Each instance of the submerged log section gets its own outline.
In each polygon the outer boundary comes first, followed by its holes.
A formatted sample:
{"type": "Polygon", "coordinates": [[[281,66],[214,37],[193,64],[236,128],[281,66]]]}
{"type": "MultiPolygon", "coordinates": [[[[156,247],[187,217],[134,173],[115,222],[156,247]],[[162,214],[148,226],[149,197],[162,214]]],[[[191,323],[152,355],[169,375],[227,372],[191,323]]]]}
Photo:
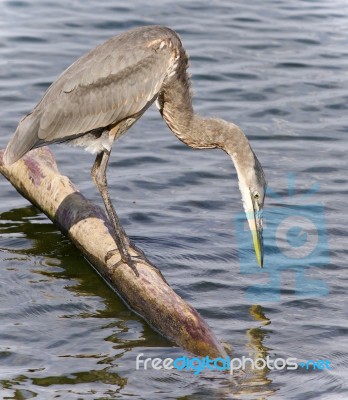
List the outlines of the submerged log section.
{"type": "MultiPolygon", "coordinates": [[[[195,309],[188,304],[172,290],[158,269],[148,262],[141,261],[137,266],[139,277],[125,264],[120,264],[117,268],[113,267],[120,257],[118,252],[106,262],[105,257],[108,252],[116,247],[111,234],[112,229],[104,211],[84,197],[67,177],[60,174],[53,156],[47,146],[30,152],[20,160],[11,166],[4,166],[2,161],[3,151],[0,151],[0,171],[23,196],[45,213],[78,248],[96,269],[111,285],[127,305],[146,320],[151,326],[164,336],[176,344],[196,355],[216,357],[222,357],[226,356],[223,346],[219,343],[206,322],[202,318],[195,309]]],[[[137,256],[138,250],[132,247],[131,254],[137,256]]]]}

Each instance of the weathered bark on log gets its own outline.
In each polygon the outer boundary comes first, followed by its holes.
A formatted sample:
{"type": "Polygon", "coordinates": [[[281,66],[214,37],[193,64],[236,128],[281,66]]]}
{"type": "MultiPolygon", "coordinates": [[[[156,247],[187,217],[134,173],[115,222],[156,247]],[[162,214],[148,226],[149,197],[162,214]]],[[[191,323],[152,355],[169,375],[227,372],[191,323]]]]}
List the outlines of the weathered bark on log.
{"type": "MultiPolygon", "coordinates": [[[[146,320],[151,326],[164,336],[176,344],[196,355],[215,357],[225,357],[226,353],[223,347],[217,340],[208,325],[193,307],[188,304],[172,290],[158,269],[148,262],[142,261],[136,264],[140,276],[136,277],[133,271],[126,265],[122,263],[116,269],[112,266],[120,259],[119,252],[106,262],[105,257],[108,251],[115,249],[115,243],[111,234],[112,229],[104,211],[85,198],[68,178],[60,174],[53,156],[49,149],[45,147],[30,152],[20,160],[11,166],[4,166],[2,161],[3,151],[0,151],[0,171],[22,195],[46,214],[79,249],[100,274],[107,280],[127,305],[146,320]]],[[[131,255],[138,255],[137,249],[131,248],[131,255]]]]}

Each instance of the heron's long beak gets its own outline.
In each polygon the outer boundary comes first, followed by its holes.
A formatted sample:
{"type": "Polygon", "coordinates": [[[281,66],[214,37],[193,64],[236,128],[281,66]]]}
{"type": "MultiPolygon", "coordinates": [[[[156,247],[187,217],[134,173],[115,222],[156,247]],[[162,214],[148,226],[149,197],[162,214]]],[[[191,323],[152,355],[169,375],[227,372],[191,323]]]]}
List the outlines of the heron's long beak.
{"type": "Polygon", "coordinates": [[[253,210],[247,213],[247,216],[250,229],[251,230],[256,258],[258,263],[261,268],[263,267],[263,253],[264,255],[263,246],[263,238],[262,234],[263,230],[262,225],[262,217],[261,210],[258,210],[257,206],[253,204],[253,210]]]}

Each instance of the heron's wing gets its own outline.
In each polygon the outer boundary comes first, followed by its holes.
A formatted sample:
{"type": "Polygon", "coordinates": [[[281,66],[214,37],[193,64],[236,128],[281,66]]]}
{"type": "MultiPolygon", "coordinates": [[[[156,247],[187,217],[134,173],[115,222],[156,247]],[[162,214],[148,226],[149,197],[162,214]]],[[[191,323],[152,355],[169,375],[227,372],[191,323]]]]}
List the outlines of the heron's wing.
{"type": "Polygon", "coordinates": [[[143,49],[134,56],[133,49],[128,53],[119,52],[115,54],[109,53],[101,57],[92,52],[85,61],[80,59],[78,63],[72,66],[51,86],[42,100],[34,111],[40,119],[39,128],[37,134],[39,139],[48,142],[60,140],[98,128],[104,127],[135,115],[140,114],[157,95],[160,89],[173,61],[173,50],[166,48],[156,52],[153,48],[143,49]]]}
{"type": "Polygon", "coordinates": [[[21,120],[14,135],[7,146],[4,156],[5,163],[13,163],[31,149],[43,144],[53,142],[62,142],[94,129],[106,127],[131,116],[138,117],[155,98],[168,74],[171,75],[178,56],[178,50],[181,45],[179,38],[169,28],[154,26],[137,28],[114,37],[97,47],[76,61],[50,86],[45,94],[33,111],[21,120]]]}

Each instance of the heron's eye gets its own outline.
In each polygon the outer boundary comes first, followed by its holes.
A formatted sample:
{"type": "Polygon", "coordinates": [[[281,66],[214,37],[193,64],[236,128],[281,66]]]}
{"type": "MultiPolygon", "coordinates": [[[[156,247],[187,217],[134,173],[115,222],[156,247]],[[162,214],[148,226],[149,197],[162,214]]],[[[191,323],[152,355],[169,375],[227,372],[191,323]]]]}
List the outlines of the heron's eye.
{"type": "Polygon", "coordinates": [[[258,192],[254,192],[253,196],[255,200],[259,200],[260,196],[258,192]]]}

